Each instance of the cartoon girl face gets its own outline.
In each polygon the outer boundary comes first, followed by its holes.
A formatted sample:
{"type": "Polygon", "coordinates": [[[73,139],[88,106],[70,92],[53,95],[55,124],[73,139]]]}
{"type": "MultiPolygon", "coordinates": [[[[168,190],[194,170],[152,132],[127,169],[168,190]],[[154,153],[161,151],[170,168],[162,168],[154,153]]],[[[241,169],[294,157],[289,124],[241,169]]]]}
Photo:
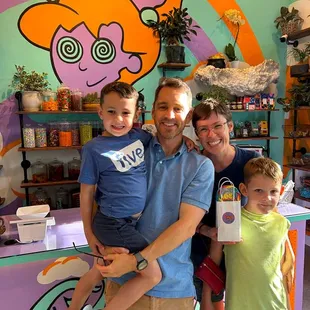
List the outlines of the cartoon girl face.
{"type": "Polygon", "coordinates": [[[85,92],[99,92],[103,86],[120,78],[120,72],[125,69],[133,73],[137,73],[141,69],[142,63],[138,54],[133,52],[123,50],[122,43],[124,39],[122,29],[120,25],[116,23],[112,23],[108,25],[100,25],[97,38],[90,32],[84,23],[81,24],[73,28],[72,31],[67,31],[60,26],[56,32],[52,40],[51,56],[55,71],[61,81],[71,88],[77,88],[85,92]]]}

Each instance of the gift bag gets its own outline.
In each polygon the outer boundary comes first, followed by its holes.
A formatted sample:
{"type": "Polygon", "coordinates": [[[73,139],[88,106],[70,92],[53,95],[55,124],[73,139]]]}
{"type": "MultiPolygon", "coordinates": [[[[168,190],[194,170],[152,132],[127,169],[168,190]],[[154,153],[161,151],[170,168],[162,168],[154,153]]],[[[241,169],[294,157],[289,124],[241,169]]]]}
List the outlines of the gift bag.
{"type": "Polygon", "coordinates": [[[222,178],[219,182],[217,194],[216,199],[216,220],[218,231],[218,241],[223,242],[236,242],[241,241],[241,194],[231,181],[227,178],[222,178]]]}

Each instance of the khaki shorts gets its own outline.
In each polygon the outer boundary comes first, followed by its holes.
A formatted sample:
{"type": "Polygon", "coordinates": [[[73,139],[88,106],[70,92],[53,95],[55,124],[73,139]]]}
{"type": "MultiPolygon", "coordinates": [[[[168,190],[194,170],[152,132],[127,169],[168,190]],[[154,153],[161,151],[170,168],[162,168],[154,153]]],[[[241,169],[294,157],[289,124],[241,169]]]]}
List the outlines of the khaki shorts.
{"type": "MultiPolygon", "coordinates": [[[[134,304],[128,310],[194,310],[194,297],[184,298],[162,298],[152,297],[144,295],[134,304]]],[[[107,305],[111,299],[116,295],[121,286],[114,282],[107,280],[105,288],[105,298],[107,305]]]]}

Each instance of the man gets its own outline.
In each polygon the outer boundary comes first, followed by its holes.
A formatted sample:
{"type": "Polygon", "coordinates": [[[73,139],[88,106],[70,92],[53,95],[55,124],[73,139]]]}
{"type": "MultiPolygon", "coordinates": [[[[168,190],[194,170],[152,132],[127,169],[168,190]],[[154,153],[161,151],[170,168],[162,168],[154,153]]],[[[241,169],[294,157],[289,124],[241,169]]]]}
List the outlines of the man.
{"type": "Polygon", "coordinates": [[[191,108],[192,94],[187,84],[178,79],[170,78],[161,81],[156,91],[152,114],[157,130],[157,136],[153,138],[145,154],[146,163],[148,174],[148,189],[145,209],[138,223],[137,228],[150,244],[143,250],[137,254],[111,254],[104,257],[113,262],[108,266],[97,266],[104,277],[119,277],[107,281],[106,288],[106,301],[109,302],[124,282],[135,275],[127,272],[143,270],[152,261],[157,259],[160,265],[163,276],[162,281],[132,306],[131,310],[153,309],[186,310],[193,309],[193,299],[195,295],[195,289],[193,283],[193,267],[190,258],[191,240],[201,219],[209,208],[212,196],[214,173],[214,169],[210,160],[194,152],[188,152],[183,140],[182,134],[185,126],[191,119],[191,108]]]}

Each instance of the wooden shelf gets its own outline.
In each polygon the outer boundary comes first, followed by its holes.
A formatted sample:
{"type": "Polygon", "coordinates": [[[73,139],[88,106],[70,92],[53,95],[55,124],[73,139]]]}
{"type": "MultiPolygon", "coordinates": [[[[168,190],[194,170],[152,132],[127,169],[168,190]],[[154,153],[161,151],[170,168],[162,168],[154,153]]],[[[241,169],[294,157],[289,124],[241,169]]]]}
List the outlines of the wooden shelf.
{"type": "Polygon", "coordinates": [[[310,36],[310,27],[303,29],[295,32],[288,35],[287,40],[295,40],[308,36],[310,36]]]}
{"type": "Polygon", "coordinates": [[[272,112],[279,111],[279,109],[261,109],[251,110],[247,110],[241,109],[243,110],[229,110],[233,113],[238,112],[272,112]]]}
{"type": "Polygon", "coordinates": [[[245,138],[231,138],[230,141],[236,141],[251,140],[275,140],[279,138],[277,137],[249,137],[245,138]]]}
{"type": "Polygon", "coordinates": [[[54,182],[50,181],[51,182],[39,183],[34,183],[30,181],[26,183],[22,182],[21,187],[21,188],[38,187],[52,186],[63,185],[76,184],[79,182],[76,180],[67,180],[66,178],[66,180],[54,182]]]}
{"type": "Polygon", "coordinates": [[[304,137],[290,137],[286,136],[282,138],[284,138],[284,139],[299,140],[305,140],[310,139],[310,136],[304,137]]]}
{"type": "Polygon", "coordinates": [[[295,200],[296,199],[299,199],[305,201],[310,202],[310,199],[309,198],[305,198],[300,195],[299,191],[296,191],[294,195],[295,200]]]}
{"type": "Polygon", "coordinates": [[[182,71],[183,70],[187,67],[191,66],[190,64],[182,63],[162,63],[157,66],[159,68],[161,68],[167,70],[178,70],[182,71]]]}
{"type": "Polygon", "coordinates": [[[292,169],[306,171],[310,172],[310,166],[308,165],[301,166],[295,165],[282,165],[285,167],[292,169]]]}
{"type": "Polygon", "coordinates": [[[299,74],[295,74],[290,77],[299,78],[310,78],[310,72],[306,72],[306,73],[299,74]]]}
{"type": "Polygon", "coordinates": [[[291,109],[290,110],[298,111],[303,110],[310,110],[310,106],[302,106],[297,108],[291,109]]]}
{"type": "Polygon", "coordinates": [[[27,111],[17,111],[16,114],[98,114],[98,112],[96,111],[37,111],[33,112],[27,111]]]}
{"type": "Polygon", "coordinates": [[[20,152],[25,151],[39,151],[56,150],[63,150],[74,149],[78,150],[82,149],[82,146],[70,146],[66,147],[43,147],[27,148],[21,148],[23,147],[18,148],[19,153],[20,152]]]}

